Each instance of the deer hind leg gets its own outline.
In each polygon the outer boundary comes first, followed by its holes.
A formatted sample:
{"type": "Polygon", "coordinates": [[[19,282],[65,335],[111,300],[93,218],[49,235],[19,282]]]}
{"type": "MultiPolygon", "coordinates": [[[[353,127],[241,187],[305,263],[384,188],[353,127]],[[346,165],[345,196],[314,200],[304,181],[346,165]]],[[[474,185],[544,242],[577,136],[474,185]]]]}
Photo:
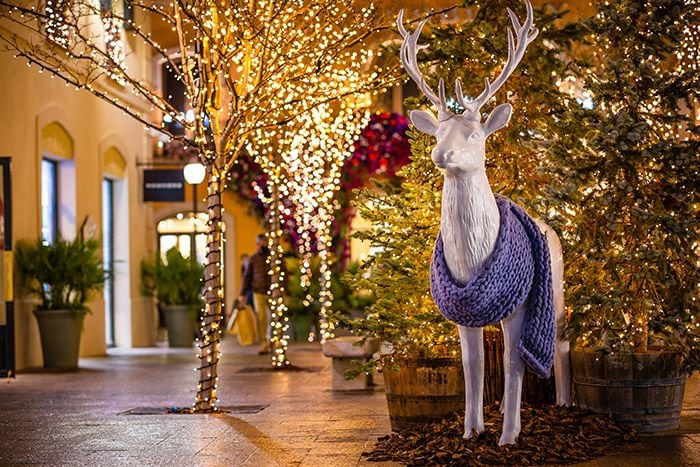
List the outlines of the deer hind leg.
{"type": "Polygon", "coordinates": [[[554,304],[555,311],[556,329],[554,363],[554,369],[556,393],[556,404],[571,406],[571,381],[569,347],[569,341],[562,335],[566,324],[566,315],[564,299],[564,265],[561,244],[555,232],[550,228],[546,226],[545,231],[550,253],[554,304]]]}
{"type": "Polygon", "coordinates": [[[484,350],[483,343],[483,329],[458,326],[462,352],[462,358],[465,381],[465,407],[464,430],[464,439],[469,439],[475,430],[477,434],[484,432],[483,407],[484,350]]]}
{"type": "Polygon", "coordinates": [[[521,305],[508,317],[501,322],[504,335],[504,363],[505,379],[502,411],[504,418],[502,433],[498,445],[514,444],[521,430],[520,410],[522,389],[522,383],[525,367],[524,362],[520,356],[518,345],[522,332],[522,328],[525,314],[521,305]]]}

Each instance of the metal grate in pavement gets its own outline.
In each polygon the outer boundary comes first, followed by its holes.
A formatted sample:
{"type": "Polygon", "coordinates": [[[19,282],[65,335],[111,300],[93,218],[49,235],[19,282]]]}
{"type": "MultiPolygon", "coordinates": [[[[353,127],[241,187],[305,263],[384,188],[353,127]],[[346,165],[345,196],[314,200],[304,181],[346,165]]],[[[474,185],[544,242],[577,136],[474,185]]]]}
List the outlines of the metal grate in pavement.
{"type": "MultiPolygon", "coordinates": [[[[187,414],[191,413],[189,407],[137,407],[126,411],[118,413],[118,415],[152,415],[175,414],[187,414]]],[[[268,405],[239,405],[235,406],[217,406],[218,412],[224,413],[247,414],[255,414],[270,406],[268,405]]]]}

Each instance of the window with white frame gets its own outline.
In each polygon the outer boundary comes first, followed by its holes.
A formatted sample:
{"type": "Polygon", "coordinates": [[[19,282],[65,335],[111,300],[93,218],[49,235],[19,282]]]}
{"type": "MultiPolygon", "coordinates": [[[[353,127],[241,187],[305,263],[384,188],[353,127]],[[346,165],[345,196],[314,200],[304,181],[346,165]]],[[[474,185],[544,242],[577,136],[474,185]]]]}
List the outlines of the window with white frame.
{"type": "Polygon", "coordinates": [[[58,239],[59,233],[59,223],[58,178],[58,162],[46,158],[42,159],[41,178],[41,236],[44,243],[49,244],[53,243],[58,239]]]}

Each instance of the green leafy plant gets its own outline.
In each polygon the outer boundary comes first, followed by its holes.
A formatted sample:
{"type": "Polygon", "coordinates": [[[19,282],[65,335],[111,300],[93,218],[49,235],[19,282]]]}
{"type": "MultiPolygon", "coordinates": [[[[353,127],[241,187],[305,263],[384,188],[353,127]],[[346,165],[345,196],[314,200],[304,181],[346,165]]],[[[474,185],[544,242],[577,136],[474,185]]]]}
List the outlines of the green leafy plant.
{"type": "Polygon", "coordinates": [[[82,232],[73,240],[59,239],[49,245],[41,239],[17,241],[15,257],[22,285],[27,291],[41,299],[40,308],[44,310],[89,310],[85,305],[92,295],[103,287],[106,277],[102,262],[98,255],[100,247],[99,239],[85,239],[82,232]]]}
{"type": "Polygon", "coordinates": [[[144,294],[150,296],[156,296],[160,303],[165,306],[178,305],[184,305],[203,306],[203,302],[201,292],[204,273],[204,267],[195,260],[183,257],[181,253],[175,248],[171,248],[166,253],[164,262],[159,255],[154,261],[145,261],[141,262],[142,289],[144,294]]]}
{"type": "Polygon", "coordinates": [[[398,172],[403,178],[402,186],[397,187],[390,181],[373,181],[373,187],[361,190],[356,205],[362,217],[372,223],[372,228],[355,233],[355,237],[370,243],[377,253],[368,258],[355,273],[346,275],[347,283],[355,290],[370,291],[377,300],[366,309],[364,317],[340,324],[352,328],[356,334],[377,338],[392,345],[395,354],[422,357],[444,357],[456,354],[459,343],[455,326],[439,313],[430,293],[429,270],[433,242],[439,230],[436,214],[439,210],[442,178],[430,159],[431,137],[412,131],[408,133],[413,155],[412,162],[398,172]]]}
{"type": "MultiPolygon", "coordinates": [[[[312,297],[318,297],[320,289],[318,280],[312,280],[308,287],[302,287],[301,283],[300,260],[294,256],[288,256],[284,258],[288,278],[286,290],[287,294],[286,300],[289,316],[300,316],[317,315],[320,310],[320,302],[312,297]]],[[[316,258],[312,258],[312,268],[316,273],[318,270],[318,262],[316,258]]]]}

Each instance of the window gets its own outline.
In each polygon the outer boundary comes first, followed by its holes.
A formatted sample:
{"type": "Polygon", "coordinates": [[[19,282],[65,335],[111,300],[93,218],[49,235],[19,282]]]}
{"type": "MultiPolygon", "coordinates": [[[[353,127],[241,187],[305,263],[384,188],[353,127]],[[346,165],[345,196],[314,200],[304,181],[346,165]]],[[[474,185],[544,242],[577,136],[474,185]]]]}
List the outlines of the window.
{"type": "Polygon", "coordinates": [[[41,191],[42,217],[41,236],[44,243],[49,244],[54,243],[58,238],[58,162],[47,159],[42,159],[41,191]]]}
{"type": "Polygon", "coordinates": [[[101,12],[103,15],[107,14],[111,14],[113,10],[112,0],[100,0],[100,6],[101,12]]]}
{"type": "Polygon", "coordinates": [[[123,26],[125,30],[134,30],[134,10],[131,2],[127,0],[123,2],[124,4],[123,12],[124,22],[123,26]]]}
{"type": "Polygon", "coordinates": [[[108,274],[103,290],[105,305],[105,326],[106,344],[110,347],[115,346],[115,286],[114,263],[114,183],[112,179],[104,178],[102,184],[102,230],[103,262],[105,270],[108,274]]]}
{"type": "Polygon", "coordinates": [[[184,257],[190,257],[193,248],[194,246],[196,260],[201,263],[205,262],[207,214],[199,212],[194,218],[191,214],[187,216],[181,212],[174,217],[162,220],[157,225],[157,229],[159,240],[159,251],[163,259],[165,259],[165,253],[171,248],[176,247],[184,257]]]}

